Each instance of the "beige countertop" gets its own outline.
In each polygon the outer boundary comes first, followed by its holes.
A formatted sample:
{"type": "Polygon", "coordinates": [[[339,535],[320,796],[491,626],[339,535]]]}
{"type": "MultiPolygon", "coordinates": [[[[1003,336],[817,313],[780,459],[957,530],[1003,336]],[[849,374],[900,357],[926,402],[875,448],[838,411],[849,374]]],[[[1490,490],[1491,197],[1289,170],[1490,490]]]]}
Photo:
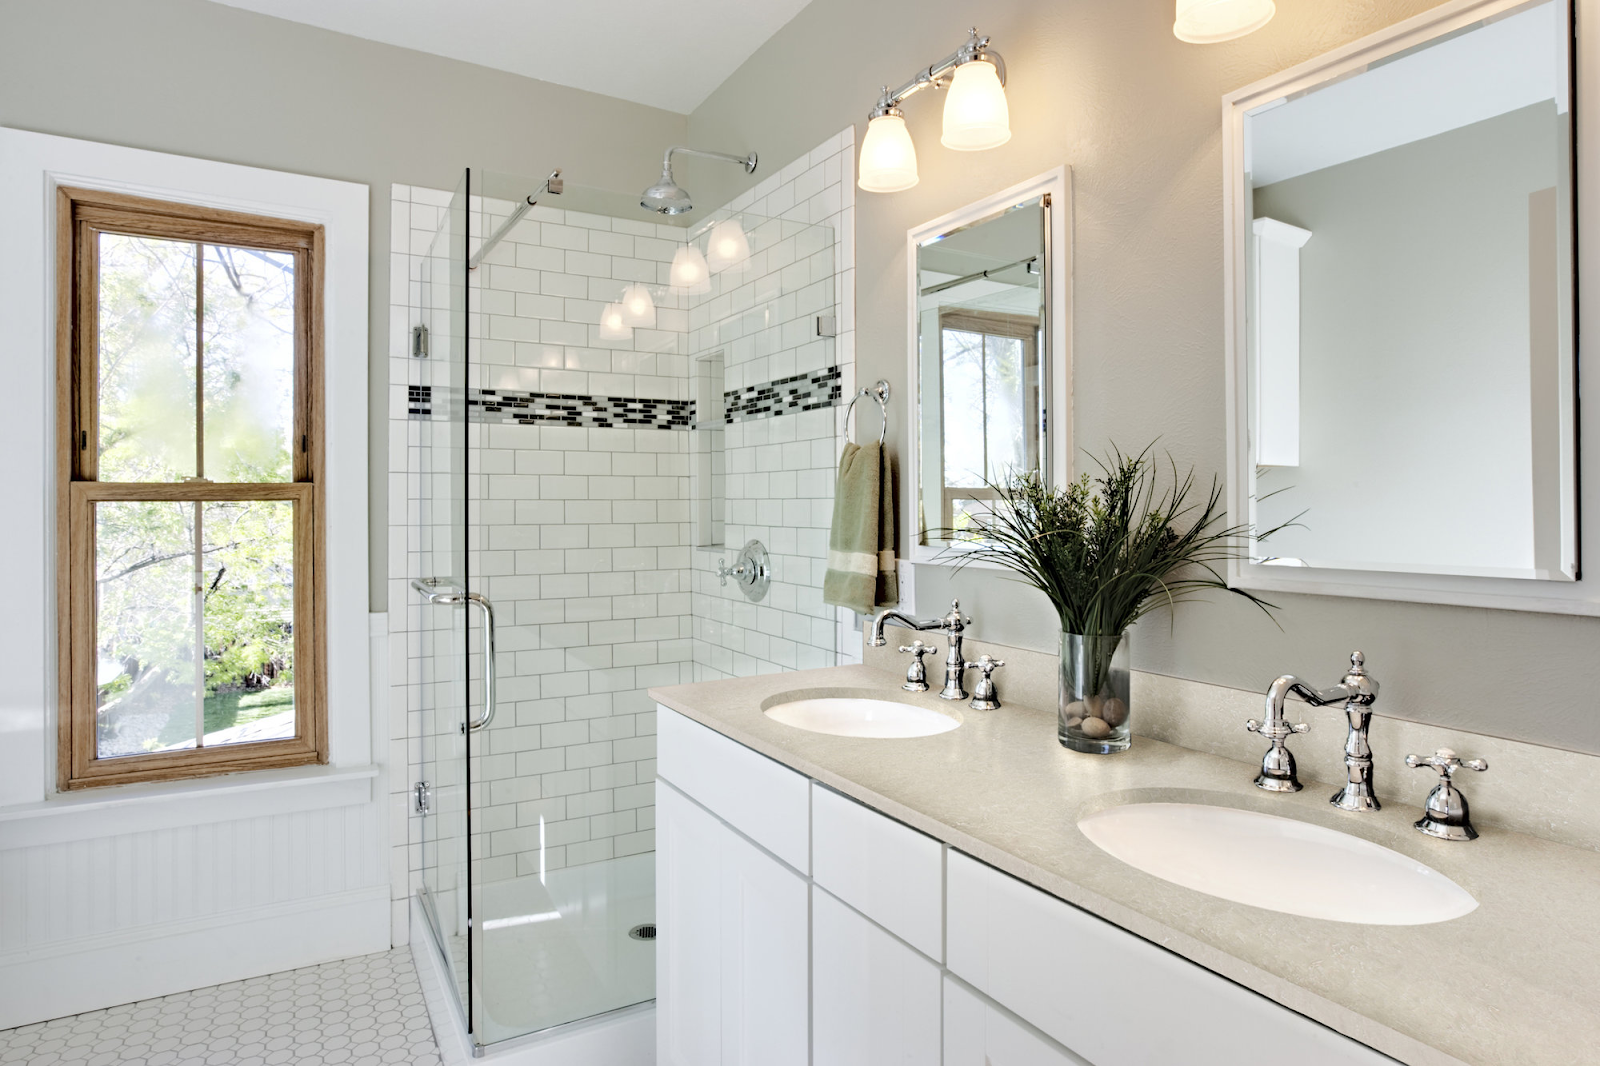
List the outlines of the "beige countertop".
{"type": "Polygon", "coordinates": [[[1474,843],[1437,842],[1411,829],[1419,811],[1394,803],[1371,815],[1346,814],[1330,807],[1321,788],[1283,796],[1254,789],[1252,765],[1140,737],[1123,755],[1091,756],[1066,751],[1055,738],[1055,712],[1013,705],[988,713],[899,690],[900,678],[860,665],[651,689],[655,701],[973,856],[1407,1063],[1491,1066],[1600,1063],[1600,853],[1485,826],[1474,843]],[[1075,826],[1081,815],[1111,805],[1140,800],[1199,801],[1289,816],[1363,837],[1426,863],[1453,879],[1480,901],[1477,910],[1447,923],[1404,927],[1359,925],[1288,915],[1214,898],[1146,874],[1100,851],[1075,826]],[[962,727],[936,736],[902,740],[843,738],[804,731],[769,720],[761,710],[788,695],[867,695],[913,702],[960,714],[962,727]]]}

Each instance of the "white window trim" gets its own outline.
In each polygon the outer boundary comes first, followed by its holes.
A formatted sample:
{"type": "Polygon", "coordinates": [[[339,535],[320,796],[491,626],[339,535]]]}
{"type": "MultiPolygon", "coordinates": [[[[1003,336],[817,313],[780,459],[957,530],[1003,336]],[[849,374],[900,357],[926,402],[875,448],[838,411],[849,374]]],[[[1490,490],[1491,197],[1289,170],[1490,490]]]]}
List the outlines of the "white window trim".
{"type": "Polygon", "coordinates": [[[7,238],[0,264],[0,316],[9,334],[5,384],[12,406],[0,423],[0,485],[13,512],[0,526],[0,558],[8,559],[7,609],[0,613],[0,647],[7,649],[0,675],[0,807],[39,803],[56,795],[55,742],[58,705],[56,670],[54,343],[55,189],[65,184],[319,223],[325,227],[324,378],[326,646],[330,765],[349,769],[373,762],[367,593],[368,188],[364,185],[0,128],[0,230],[7,238]]]}

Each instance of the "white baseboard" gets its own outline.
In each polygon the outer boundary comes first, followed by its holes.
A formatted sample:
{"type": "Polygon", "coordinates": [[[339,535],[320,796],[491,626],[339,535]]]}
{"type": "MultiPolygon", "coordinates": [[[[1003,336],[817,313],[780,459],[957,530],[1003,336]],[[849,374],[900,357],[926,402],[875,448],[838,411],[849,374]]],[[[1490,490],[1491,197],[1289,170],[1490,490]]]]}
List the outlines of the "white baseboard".
{"type": "Polygon", "coordinates": [[[656,1062],[656,1014],[654,1002],[589,1019],[581,1020],[532,1036],[491,1044],[474,1056],[462,1013],[440,954],[417,899],[412,896],[410,944],[436,1040],[444,1066],[474,1066],[479,1063],[493,1063],[499,1066],[653,1066],[656,1062]]]}
{"type": "Polygon", "coordinates": [[[0,957],[0,1030],[213,985],[388,950],[390,939],[390,908],[386,884],[335,895],[196,920],[155,925],[106,937],[91,937],[0,957]]]}

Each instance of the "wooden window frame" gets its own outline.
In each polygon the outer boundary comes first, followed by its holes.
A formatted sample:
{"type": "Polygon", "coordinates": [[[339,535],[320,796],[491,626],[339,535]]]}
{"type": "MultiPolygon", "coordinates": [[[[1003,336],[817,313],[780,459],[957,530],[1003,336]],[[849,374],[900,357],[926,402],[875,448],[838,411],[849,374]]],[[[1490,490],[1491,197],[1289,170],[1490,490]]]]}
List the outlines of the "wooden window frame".
{"type": "Polygon", "coordinates": [[[181,779],[328,762],[324,513],[323,283],[325,276],[325,237],[322,225],[96,190],[62,187],[57,190],[56,284],[57,630],[59,691],[57,773],[59,789],[181,779]],[[97,706],[93,505],[98,502],[149,499],[182,501],[283,500],[295,503],[295,683],[296,737],[277,740],[97,759],[97,706]],[[292,481],[252,483],[107,483],[96,480],[98,421],[97,235],[102,232],[287,252],[295,255],[295,389],[292,481]]]}

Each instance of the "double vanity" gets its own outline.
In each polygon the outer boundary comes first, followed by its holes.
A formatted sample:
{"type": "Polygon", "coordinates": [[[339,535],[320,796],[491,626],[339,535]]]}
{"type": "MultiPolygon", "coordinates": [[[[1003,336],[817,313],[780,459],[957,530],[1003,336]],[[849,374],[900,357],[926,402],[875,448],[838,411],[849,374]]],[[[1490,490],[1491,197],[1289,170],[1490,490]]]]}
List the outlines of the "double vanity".
{"type": "Polygon", "coordinates": [[[1300,1064],[1584,1063],[1600,1043],[1600,853],[1486,825],[1470,845],[1416,833],[1417,808],[1386,796],[1382,810],[1351,814],[1331,807],[1325,789],[1270,794],[1252,785],[1256,766],[1140,736],[1128,753],[1103,758],[1066,752],[1056,741],[1055,713],[1011,701],[992,712],[902,689],[902,676],[866,665],[658,688],[658,1059],[662,1064],[905,1063],[983,1066],[1167,1064],[1231,1066],[1263,1057],[1300,1064]]]}

